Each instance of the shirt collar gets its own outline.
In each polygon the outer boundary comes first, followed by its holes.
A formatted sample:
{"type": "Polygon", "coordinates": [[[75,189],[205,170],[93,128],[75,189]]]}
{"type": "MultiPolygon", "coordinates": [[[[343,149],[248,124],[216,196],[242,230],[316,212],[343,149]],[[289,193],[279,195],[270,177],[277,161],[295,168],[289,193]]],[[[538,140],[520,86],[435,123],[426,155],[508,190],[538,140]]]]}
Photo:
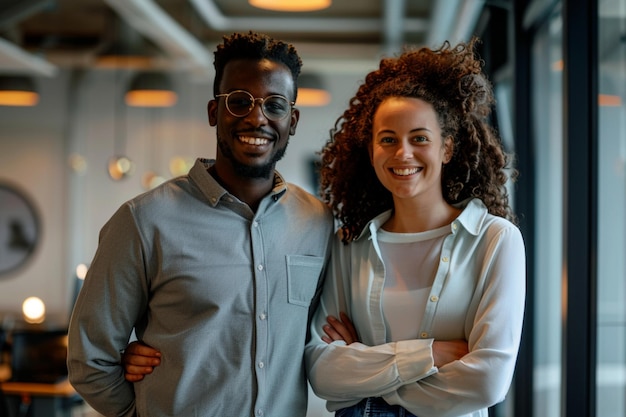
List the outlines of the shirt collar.
{"type": "MultiPolygon", "coordinates": [[[[189,177],[197,184],[199,189],[214,208],[224,196],[229,195],[229,192],[225,189],[209,174],[208,169],[215,163],[215,159],[198,158],[189,172],[189,177]]],[[[275,202],[283,196],[287,189],[287,183],[279,173],[275,170],[274,180],[274,184],[270,195],[275,202]]]]}
{"type": "MultiPolygon", "coordinates": [[[[487,209],[483,202],[477,198],[469,198],[453,206],[462,209],[461,214],[452,223],[451,227],[453,234],[456,229],[455,224],[459,224],[472,235],[478,235],[488,213],[487,209]]],[[[392,210],[387,210],[369,221],[357,238],[357,241],[366,235],[376,236],[376,231],[391,217],[392,210]]]]}

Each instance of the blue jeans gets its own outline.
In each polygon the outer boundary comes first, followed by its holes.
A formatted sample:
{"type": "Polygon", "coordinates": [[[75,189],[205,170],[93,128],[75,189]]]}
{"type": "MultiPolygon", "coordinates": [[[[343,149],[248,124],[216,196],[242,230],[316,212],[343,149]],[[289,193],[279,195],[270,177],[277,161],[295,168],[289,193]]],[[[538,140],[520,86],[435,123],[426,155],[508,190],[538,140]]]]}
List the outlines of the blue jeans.
{"type": "Polygon", "coordinates": [[[376,398],[372,397],[364,399],[357,404],[340,410],[336,411],[335,417],[417,417],[413,414],[412,414],[402,407],[397,405],[390,405],[381,398],[376,398]]]}

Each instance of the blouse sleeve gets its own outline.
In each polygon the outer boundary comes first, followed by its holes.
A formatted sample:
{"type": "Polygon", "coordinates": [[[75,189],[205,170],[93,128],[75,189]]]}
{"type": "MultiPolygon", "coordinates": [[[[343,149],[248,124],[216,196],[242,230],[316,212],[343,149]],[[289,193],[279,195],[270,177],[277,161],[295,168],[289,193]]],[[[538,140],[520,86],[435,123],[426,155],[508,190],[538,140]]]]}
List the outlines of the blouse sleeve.
{"type": "Polygon", "coordinates": [[[509,388],[514,371],[521,335],[525,298],[525,251],[522,236],[516,226],[501,229],[490,242],[481,269],[483,276],[478,278],[484,280],[484,288],[468,339],[469,354],[460,359],[440,368],[438,373],[413,383],[407,384],[383,396],[388,403],[400,405],[419,417],[437,417],[458,416],[491,406],[503,400],[509,388]]]}

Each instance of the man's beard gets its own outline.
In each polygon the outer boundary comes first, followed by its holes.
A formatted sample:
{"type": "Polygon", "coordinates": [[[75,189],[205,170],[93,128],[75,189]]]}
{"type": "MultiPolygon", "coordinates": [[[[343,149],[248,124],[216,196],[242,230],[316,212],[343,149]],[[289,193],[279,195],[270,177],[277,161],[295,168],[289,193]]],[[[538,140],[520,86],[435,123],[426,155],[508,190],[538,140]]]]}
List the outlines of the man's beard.
{"type": "Polygon", "coordinates": [[[263,178],[267,179],[273,173],[276,163],[283,158],[286,152],[287,143],[281,148],[277,149],[271,160],[260,166],[252,166],[243,164],[235,158],[231,149],[225,141],[221,140],[218,135],[217,142],[220,150],[223,156],[229,159],[237,175],[248,178],[263,178]]]}

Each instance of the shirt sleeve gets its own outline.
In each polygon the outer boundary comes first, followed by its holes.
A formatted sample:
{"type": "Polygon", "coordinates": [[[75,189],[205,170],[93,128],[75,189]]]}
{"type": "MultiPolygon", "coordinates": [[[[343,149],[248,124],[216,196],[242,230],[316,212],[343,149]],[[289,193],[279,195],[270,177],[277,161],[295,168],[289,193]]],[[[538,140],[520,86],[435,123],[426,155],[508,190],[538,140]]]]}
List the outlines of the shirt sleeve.
{"type": "Polygon", "coordinates": [[[521,234],[515,226],[502,229],[491,241],[481,269],[484,288],[468,340],[469,353],[461,359],[441,367],[438,373],[411,384],[406,384],[383,397],[388,403],[401,405],[414,414],[423,417],[446,417],[462,415],[491,406],[503,400],[509,388],[514,371],[521,335],[525,298],[525,251],[521,234]]]}
{"type": "Polygon", "coordinates": [[[68,369],[70,382],[85,401],[102,415],[135,416],[134,392],[132,384],[124,379],[121,363],[121,353],[126,347],[135,324],[147,301],[147,287],[145,277],[144,259],[140,236],[133,218],[130,205],[123,205],[103,228],[100,234],[99,245],[74,308],[69,326],[68,369]]]}
{"type": "Polygon", "coordinates": [[[359,400],[366,397],[383,395],[394,391],[408,383],[412,383],[436,372],[432,355],[432,339],[393,342],[371,347],[360,343],[353,343],[347,346],[339,341],[328,345],[320,338],[325,334],[322,329],[329,314],[339,318],[339,312],[348,312],[348,301],[345,289],[351,274],[346,266],[349,262],[340,255],[342,243],[337,239],[335,243],[324,285],[319,306],[314,314],[310,330],[310,340],[305,349],[305,357],[309,381],[313,390],[319,397],[331,401],[342,401],[359,400]]]}

